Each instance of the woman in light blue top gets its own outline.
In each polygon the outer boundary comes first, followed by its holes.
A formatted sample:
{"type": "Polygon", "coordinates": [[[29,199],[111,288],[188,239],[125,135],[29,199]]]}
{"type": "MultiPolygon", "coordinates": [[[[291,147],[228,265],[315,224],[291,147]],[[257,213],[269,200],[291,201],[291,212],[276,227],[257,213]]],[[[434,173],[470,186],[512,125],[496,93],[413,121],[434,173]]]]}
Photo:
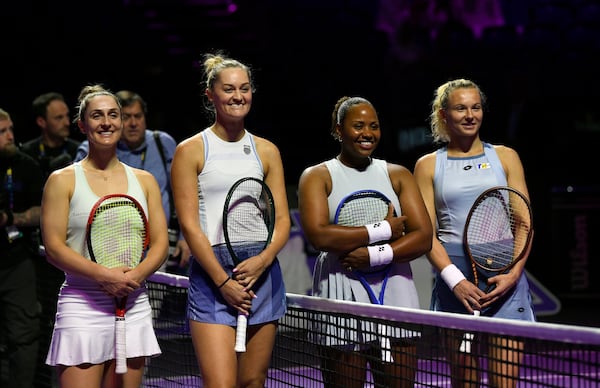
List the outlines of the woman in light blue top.
{"type": "MultiPolygon", "coordinates": [[[[441,148],[420,158],[415,165],[415,175],[433,224],[438,227],[433,239],[432,249],[427,255],[436,272],[431,302],[433,310],[467,314],[482,310],[482,315],[530,321],[535,320],[528,284],[523,271],[527,257],[518,262],[508,273],[482,279],[478,288],[472,281],[473,277],[470,261],[466,255],[462,244],[464,227],[469,210],[477,197],[485,190],[494,186],[510,186],[528,196],[523,166],[516,151],[506,146],[491,145],[482,141],[479,136],[486,100],[478,85],[468,79],[456,79],[441,85],[436,91],[430,118],[434,141],[444,143],[441,148]],[[496,287],[487,294],[481,290],[486,288],[486,283],[496,287]]],[[[500,338],[491,338],[490,352],[504,349],[504,354],[492,354],[488,363],[490,383],[498,387],[510,387],[515,385],[523,343],[500,338]]],[[[478,382],[479,378],[476,358],[468,357],[458,361],[455,350],[459,348],[460,336],[448,338],[453,376],[453,386],[478,382]]]]}

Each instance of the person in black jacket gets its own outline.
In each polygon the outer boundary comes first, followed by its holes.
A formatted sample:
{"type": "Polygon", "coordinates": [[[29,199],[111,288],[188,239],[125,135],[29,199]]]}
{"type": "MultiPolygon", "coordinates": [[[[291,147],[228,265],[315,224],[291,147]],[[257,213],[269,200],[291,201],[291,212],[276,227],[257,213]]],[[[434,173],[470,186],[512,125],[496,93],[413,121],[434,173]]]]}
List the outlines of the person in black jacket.
{"type": "Polygon", "coordinates": [[[40,310],[36,289],[36,273],[34,262],[38,247],[33,245],[30,235],[39,225],[43,179],[39,165],[34,159],[19,150],[15,143],[14,134],[14,126],[10,116],[6,111],[0,109],[0,253],[0,328],[9,356],[8,382],[2,382],[4,387],[33,387],[36,366],[40,325],[40,310]]]}
{"type": "Polygon", "coordinates": [[[40,129],[41,135],[24,143],[21,147],[21,150],[33,158],[37,160],[42,170],[44,181],[49,175],[53,171],[71,164],[75,155],[80,142],[70,137],[70,131],[71,125],[69,113],[69,109],[62,94],[55,92],[48,92],[38,96],[33,100],[32,107],[35,122],[40,129]]]}

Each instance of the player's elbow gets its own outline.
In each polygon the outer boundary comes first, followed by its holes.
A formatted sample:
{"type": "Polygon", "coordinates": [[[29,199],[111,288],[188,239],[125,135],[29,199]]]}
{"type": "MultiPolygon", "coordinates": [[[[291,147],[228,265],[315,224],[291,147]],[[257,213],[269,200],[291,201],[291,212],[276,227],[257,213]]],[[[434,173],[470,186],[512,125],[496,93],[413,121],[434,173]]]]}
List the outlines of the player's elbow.
{"type": "Polygon", "coordinates": [[[419,234],[419,238],[415,240],[415,244],[414,246],[416,252],[417,250],[419,256],[427,254],[431,251],[432,247],[432,233],[421,232],[419,234]]]}

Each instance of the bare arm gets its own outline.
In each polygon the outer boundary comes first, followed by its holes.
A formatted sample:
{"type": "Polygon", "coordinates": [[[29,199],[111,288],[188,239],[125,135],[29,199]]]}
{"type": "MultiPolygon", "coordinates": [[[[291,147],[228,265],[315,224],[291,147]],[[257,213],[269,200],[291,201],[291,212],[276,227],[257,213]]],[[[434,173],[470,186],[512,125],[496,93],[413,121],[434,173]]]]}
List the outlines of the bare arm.
{"type": "Polygon", "coordinates": [[[51,174],[46,183],[43,195],[41,209],[41,227],[47,258],[53,265],[67,273],[92,279],[108,292],[116,296],[124,296],[141,285],[126,276],[127,268],[116,268],[110,269],[96,263],[84,257],[78,252],[69,247],[66,242],[70,200],[74,189],[74,168],[70,166],[51,174]]]}
{"type": "Polygon", "coordinates": [[[331,191],[331,180],[328,171],[324,163],[307,168],[301,175],[298,188],[299,210],[303,229],[308,240],[314,248],[323,251],[342,253],[347,252],[359,247],[367,245],[369,241],[367,229],[363,227],[352,227],[342,226],[330,223],[329,216],[328,196],[331,191]]]}
{"type": "MultiPolygon", "coordinates": [[[[392,262],[408,262],[428,252],[431,248],[433,229],[419,189],[413,176],[409,170],[402,166],[388,163],[388,171],[395,192],[398,197],[401,207],[404,226],[404,232],[396,238],[391,239],[389,243],[393,252],[392,262]]],[[[371,264],[371,259],[367,247],[361,247],[350,252],[342,258],[342,266],[357,268],[368,268],[371,264]]]]}
{"type": "Polygon", "coordinates": [[[199,134],[180,143],[176,148],[171,169],[171,179],[172,189],[176,210],[183,235],[188,243],[192,254],[216,285],[221,284],[228,276],[214,255],[210,242],[200,226],[197,184],[198,175],[203,169],[203,144],[199,134]]]}
{"type": "Polygon", "coordinates": [[[145,258],[135,269],[127,274],[140,283],[157,270],[167,258],[168,248],[168,241],[166,220],[162,206],[162,201],[159,187],[154,177],[146,171],[140,170],[135,170],[136,175],[142,186],[145,193],[148,206],[148,217],[150,237],[150,244],[145,258]]]}
{"type": "MultiPolygon", "coordinates": [[[[436,160],[435,152],[421,157],[417,162],[415,166],[415,178],[420,189],[434,229],[432,244],[432,248],[427,255],[428,258],[433,267],[439,272],[449,267],[452,262],[447,252],[437,237],[437,219],[435,205],[433,180],[436,160]]],[[[459,301],[461,301],[467,310],[472,313],[473,309],[480,310],[482,307],[480,300],[486,294],[471,282],[464,278],[456,284],[452,290],[459,301]]]]}
{"type": "MultiPolygon", "coordinates": [[[[517,152],[511,148],[503,146],[495,146],[507,177],[508,186],[517,190],[525,195],[529,200],[529,195],[525,179],[524,169],[519,156],[517,152]]],[[[488,284],[492,284],[496,287],[482,300],[488,303],[493,303],[496,299],[504,294],[515,286],[523,272],[531,249],[531,242],[523,258],[516,263],[507,274],[500,274],[489,279],[488,284]]]]}

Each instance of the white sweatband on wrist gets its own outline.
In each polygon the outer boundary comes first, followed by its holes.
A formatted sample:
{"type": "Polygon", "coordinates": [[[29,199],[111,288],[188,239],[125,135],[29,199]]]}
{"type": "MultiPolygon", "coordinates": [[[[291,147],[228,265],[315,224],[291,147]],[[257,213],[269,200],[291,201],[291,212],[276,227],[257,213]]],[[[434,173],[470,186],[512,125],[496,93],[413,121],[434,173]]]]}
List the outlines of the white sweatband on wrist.
{"type": "Polygon", "coordinates": [[[381,265],[385,265],[391,263],[393,259],[393,250],[390,244],[385,244],[381,245],[376,245],[367,247],[369,255],[370,265],[372,267],[381,265]]]}
{"type": "Polygon", "coordinates": [[[391,239],[392,233],[391,227],[388,221],[384,220],[384,221],[377,222],[372,224],[366,225],[365,226],[367,229],[369,237],[369,245],[380,241],[387,241],[391,239]]]}
{"type": "Polygon", "coordinates": [[[442,278],[451,290],[461,281],[466,279],[463,273],[453,264],[447,266],[442,270],[440,274],[442,278]]]}

